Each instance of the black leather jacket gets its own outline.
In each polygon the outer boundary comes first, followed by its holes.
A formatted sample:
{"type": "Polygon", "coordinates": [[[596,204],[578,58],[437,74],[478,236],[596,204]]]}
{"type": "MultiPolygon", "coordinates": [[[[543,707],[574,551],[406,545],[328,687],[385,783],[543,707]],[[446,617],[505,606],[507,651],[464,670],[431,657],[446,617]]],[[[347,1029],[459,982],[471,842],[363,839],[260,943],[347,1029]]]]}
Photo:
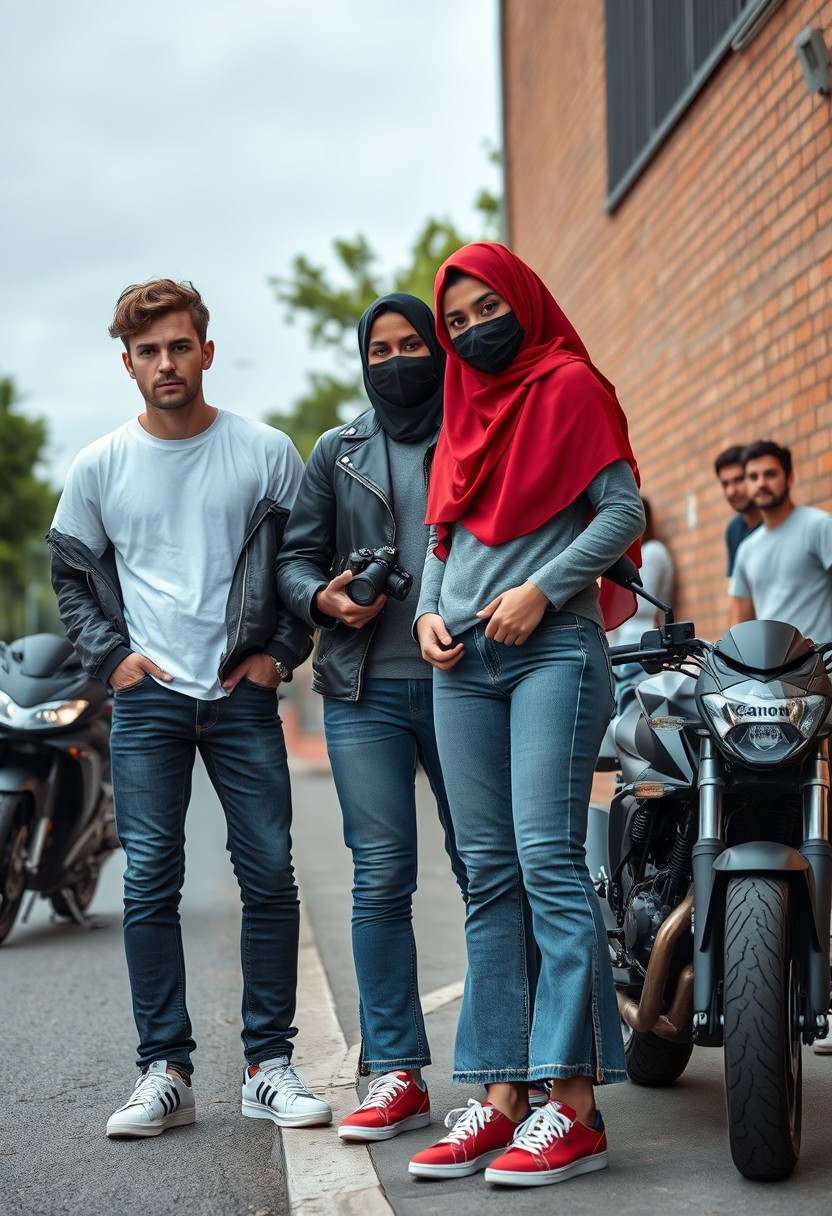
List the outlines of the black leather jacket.
{"type": "Polygon", "coordinates": [[[354,549],[395,543],[396,523],[393,511],[391,478],[385,440],[376,413],[371,408],[348,425],[330,430],[319,439],[309,459],[278,558],[278,586],[280,597],[293,613],[320,630],[313,660],[313,689],[322,694],[344,701],[359,700],[365,659],[378,623],[377,617],[358,630],[318,612],[314,605],[315,594],[346,568],[349,554],[354,549]]]}
{"type": "MultiPolygon", "coordinates": [[[[260,500],[250,520],[242,550],[237,560],[226,606],[227,645],[217,674],[222,681],[248,654],[266,652],[292,669],[307,658],[312,648],[311,629],[287,611],[279,601],[274,574],[276,558],[289,512],[269,498],[260,500]]],[[[52,579],[63,624],[87,673],[106,682],[116,666],[132,653],[112,545],[98,559],[82,541],[52,529],[46,537],[52,554],[52,579]]]]}

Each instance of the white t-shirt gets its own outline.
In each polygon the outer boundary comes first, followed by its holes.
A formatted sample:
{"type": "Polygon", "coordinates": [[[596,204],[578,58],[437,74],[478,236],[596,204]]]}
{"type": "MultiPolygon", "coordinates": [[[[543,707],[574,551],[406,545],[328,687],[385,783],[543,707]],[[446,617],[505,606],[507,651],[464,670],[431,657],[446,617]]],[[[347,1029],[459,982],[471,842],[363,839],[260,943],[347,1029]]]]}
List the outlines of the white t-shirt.
{"type": "Polygon", "coordinates": [[[751,599],[756,619],[784,621],[794,626],[806,637],[817,643],[832,641],[832,515],[816,508],[797,505],[783,523],[771,530],[762,525],[746,538],[739,547],[729,589],[731,596],[751,599]]]}
{"type": "Polygon", "coordinates": [[[289,510],[293,505],[304,467],[291,439],[272,427],[220,410],[211,426],[196,437],[167,441],[148,435],[136,418],[82,450],[71,466],[52,527],[81,541],[98,557],[112,540],[131,647],[154,661],[174,678],[166,686],[192,697],[211,700],[225,696],[218,679],[218,669],[227,644],[226,606],[236,563],[243,547],[247,525],[259,500],[267,496],[289,510]]]}
{"type": "MultiPolygon", "coordinates": [[[[672,605],[674,574],[673,563],[668,549],[660,540],[650,540],[643,543],[641,551],[642,561],[640,572],[643,587],[648,592],[665,603],[672,605]]],[[[637,597],[636,613],[616,629],[606,635],[611,646],[630,645],[639,642],[645,632],[655,627],[658,609],[649,602],[637,597]]]]}

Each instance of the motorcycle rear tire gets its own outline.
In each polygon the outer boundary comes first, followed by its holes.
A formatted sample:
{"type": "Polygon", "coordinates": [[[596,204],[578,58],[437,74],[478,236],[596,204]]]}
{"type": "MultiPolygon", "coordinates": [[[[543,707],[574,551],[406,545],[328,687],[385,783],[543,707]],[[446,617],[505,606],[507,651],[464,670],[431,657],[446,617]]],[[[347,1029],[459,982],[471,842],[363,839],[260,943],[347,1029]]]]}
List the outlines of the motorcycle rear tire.
{"type": "Polygon", "coordinates": [[[671,1041],[649,1032],[640,1032],[633,1030],[625,1047],[625,1059],[628,1076],[633,1083],[649,1087],[664,1087],[673,1084],[683,1073],[690,1059],[694,1043],[671,1041]]]}
{"type": "MultiPolygon", "coordinates": [[[[73,884],[68,885],[73,895],[79,912],[85,912],[94,897],[99,881],[100,871],[96,869],[88,871],[83,877],[73,884]]],[[[56,914],[70,919],[75,919],[61,891],[57,891],[50,898],[51,905],[56,914]]]]}
{"type": "Polygon", "coordinates": [[[729,1139],[733,1161],[741,1174],[752,1181],[781,1181],[792,1173],[799,1157],[801,1133],[802,1077],[802,1041],[800,1023],[800,973],[791,914],[790,886],[785,880],[758,876],[742,876],[729,881],[726,902],[724,1008],[724,1055],[729,1139]]]}
{"type": "Polygon", "coordinates": [[[14,924],[26,890],[25,855],[32,832],[33,811],[28,798],[20,794],[0,793],[0,944],[8,936],[14,924]]]}

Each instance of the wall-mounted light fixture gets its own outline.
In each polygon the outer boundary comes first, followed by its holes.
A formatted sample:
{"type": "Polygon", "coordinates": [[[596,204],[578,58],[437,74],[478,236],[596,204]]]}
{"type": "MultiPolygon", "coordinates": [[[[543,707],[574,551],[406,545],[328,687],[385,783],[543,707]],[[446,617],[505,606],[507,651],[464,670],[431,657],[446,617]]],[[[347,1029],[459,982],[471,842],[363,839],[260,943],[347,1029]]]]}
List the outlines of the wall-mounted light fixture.
{"type": "Polygon", "coordinates": [[[805,28],[794,40],[793,45],[802,69],[807,88],[810,93],[830,94],[830,56],[821,30],[805,28]]]}

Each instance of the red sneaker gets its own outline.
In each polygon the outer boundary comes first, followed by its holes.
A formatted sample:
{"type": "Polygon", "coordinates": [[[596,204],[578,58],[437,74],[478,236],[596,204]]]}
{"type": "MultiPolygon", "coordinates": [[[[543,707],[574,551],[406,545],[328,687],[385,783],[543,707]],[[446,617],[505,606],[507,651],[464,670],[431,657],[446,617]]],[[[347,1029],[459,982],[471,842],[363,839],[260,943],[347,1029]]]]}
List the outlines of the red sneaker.
{"type": "Polygon", "coordinates": [[[459,1108],[449,1112],[444,1124],[452,1129],[449,1134],[432,1146],[416,1154],[409,1163],[409,1174],[423,1178],[450,1178],[466,1176],[483,1169],[496,1158],[502,1155],[519,1126],[490,1103],[469,1099],[467,1108],[459,1108]]]}
{"type": "Polygon", "coordinates": [[[517,1186],[537,1186],[560,1182],[577,1175],[602,1169],[607,1166],[607,1146],[605,1130],[599,1114],[592,1129],[577,1119],[576,1112],[565,1104],[552,1101],[536,1111],[520,1126],[507,1152],[493,1161],[485,1173],[485,1181],[492,1183],[517,1186]]]}
{"type": "Polygon", "coordinates": [[[371,1082],[366,1097],[356,1110],[342,1121],[338,1129],[339,1137],[346,1140],[359,1141],[376,1141],[389,1139],[402,1132],[427,1126],[430,1121],[430,1104],[427,1088],[421,1089],[406,1071],[387,1073],[371,1082]]]}

